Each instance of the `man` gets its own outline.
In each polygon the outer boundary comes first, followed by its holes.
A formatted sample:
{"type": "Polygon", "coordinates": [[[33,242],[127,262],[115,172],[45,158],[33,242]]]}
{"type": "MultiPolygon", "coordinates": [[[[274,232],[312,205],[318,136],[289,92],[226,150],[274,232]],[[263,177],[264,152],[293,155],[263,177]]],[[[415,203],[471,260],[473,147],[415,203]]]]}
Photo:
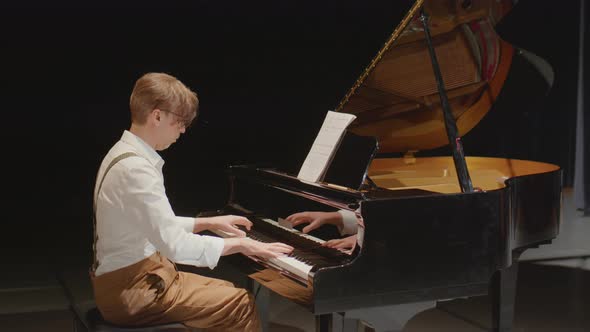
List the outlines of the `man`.
{"type": "Polygon", "coordinates": [[[238,226],[250,229],[252,223],[245,218],[231,215],[206,218],[179,217],[174,214],[165,192],[162,168],[164,162],[157,152],[166,149],[178,139],[196,116],[198,101],[196,94],[174,77],[160,73],[150,73],[143,76],[136,82],[130,99],[131,127],[111,149],[100,166],[95,189],[95,262],[91,274],[97,306],[105,319],[115,324],[129,326],[162,324],[169,322],[182,322],[188,326],[223,331],[259,331],[260,327],[252,298],[245,290],[236,288],[229,282],[177,271],[173,262],[215,268],[220,256],[239,253],[267,258],[279,256],[291,252],[293,248],[281,243],[263,243],[248,239],[238,226]],[[237,237],[223,239],[195,234],[203,231],[216,229],[232,233],[237,237]]]}

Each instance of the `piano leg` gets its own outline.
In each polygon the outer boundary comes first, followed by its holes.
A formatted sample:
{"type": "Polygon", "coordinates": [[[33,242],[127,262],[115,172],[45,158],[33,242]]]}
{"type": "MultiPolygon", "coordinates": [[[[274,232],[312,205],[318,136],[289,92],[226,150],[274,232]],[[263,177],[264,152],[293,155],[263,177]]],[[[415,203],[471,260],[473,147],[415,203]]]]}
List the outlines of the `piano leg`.
{"type": "Polygon", "coordinates": [[[512,329],[514,318],[515,300],[517,284],[518,264],[518,259],[521,253],[513,253],[513,261],[511,266],[507,269],[501,270],[495,273],[490,284],[490,295],[492,308],[492,331],[497,332],[510,332],[512,329]]]}
{"type": "Polygon", "coordinates": [[[333,314],[320,314],[322,315],[317,315],[315,316],[316,326],[316,332],[332,332],[333,324],[333,314]]]}
{"type": "Polygon", "coordinates": [[[340,313],[336,314],[333,314],[333,331],[346,332],[360,332],[359,328],[359,324],[360,324],[358,319],[351,319],[346,317],[344,313],[340,313]]]}
{"type": "Polygon", "coordinates": [[[316,332],[359,332],[359,321],[356,319],[347,319],[343,313],[334,313],[332,314],[325,314],[316,316],[316,332]]]}

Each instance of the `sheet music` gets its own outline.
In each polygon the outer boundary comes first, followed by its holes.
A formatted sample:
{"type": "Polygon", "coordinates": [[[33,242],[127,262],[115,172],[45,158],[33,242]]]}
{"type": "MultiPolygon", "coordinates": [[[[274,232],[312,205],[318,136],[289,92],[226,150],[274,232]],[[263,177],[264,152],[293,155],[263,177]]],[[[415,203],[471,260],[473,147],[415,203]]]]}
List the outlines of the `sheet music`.
{"type": "Polygon", "coordinates": [[[351,114],[328,111],[327,115],[317,136],[301,168],[297,177],[304,180],[316,182],[323,176],[341,140],[346,129],[350,123],[357,117],[351,114]]]}

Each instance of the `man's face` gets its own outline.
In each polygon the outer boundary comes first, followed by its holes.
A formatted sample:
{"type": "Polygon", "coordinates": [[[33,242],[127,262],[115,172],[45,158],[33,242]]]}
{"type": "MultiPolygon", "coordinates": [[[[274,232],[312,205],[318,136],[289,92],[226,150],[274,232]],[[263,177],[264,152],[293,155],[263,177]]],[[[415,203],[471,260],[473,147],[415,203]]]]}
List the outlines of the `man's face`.
{"type": "Polygon", "coordinates": [[[177,116],[169,112],[160,111],[160,125],[158,128],[158,143],[155,149],[159,151],[167,149],[171,145],[177,141],[181,134],[185,133],[186,129],[184,122],[177,116]]]}

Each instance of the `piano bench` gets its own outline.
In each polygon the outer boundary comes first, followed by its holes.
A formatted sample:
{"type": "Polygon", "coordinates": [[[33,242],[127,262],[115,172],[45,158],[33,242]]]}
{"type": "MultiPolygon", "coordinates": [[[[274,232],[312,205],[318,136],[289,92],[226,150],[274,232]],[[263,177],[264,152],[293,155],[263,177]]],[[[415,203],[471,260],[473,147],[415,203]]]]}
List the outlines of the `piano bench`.
{"type": "Polygon", "coordinates": [[[151,326],[133,327],[123,327],[114,325],[105,321],[99,311],[94,305],[88,303],[85,305],[80,305],[73,307],[74,315],[74,331],[77,332],[180,332],[199,331],[201,330],[192,329],[180,323],[171,323],[151,326]]]}

